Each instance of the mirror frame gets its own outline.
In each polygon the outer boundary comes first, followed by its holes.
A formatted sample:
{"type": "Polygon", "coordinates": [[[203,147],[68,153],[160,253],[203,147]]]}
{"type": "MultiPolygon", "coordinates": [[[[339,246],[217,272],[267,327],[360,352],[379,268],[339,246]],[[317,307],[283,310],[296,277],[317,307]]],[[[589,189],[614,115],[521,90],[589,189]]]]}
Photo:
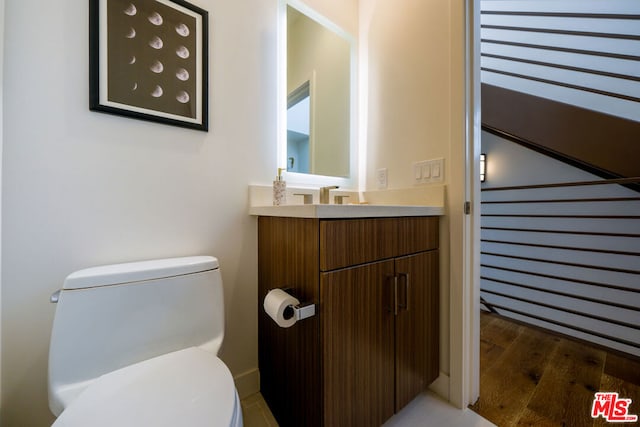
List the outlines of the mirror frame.
{"type": "Polygon", "coordinates": [[[350,34],[300,0],[279,0],[278,20],[277,89],[277,167],[286,170],[287,164],[287,25],[287,7],[290,6],[347,40],[351,47],[350,64],[350,98],[349,177],[340,177],[290,172],[286,172],[285,178],[289,184],[320,186],[336,185],[343,189],[358,189],[359,169],[358,171],[359,147],[357,131],[358,118],[357,111],[357,47],[355,38],[350,34]]]}

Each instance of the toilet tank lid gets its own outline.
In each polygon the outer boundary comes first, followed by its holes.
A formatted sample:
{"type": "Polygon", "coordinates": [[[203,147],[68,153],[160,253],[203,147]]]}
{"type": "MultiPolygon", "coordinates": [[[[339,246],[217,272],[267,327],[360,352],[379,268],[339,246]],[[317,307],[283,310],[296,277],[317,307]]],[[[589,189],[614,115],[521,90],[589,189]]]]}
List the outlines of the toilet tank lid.
{"type": "Polygon", "coordinates": [[[163,259],[107,265],[89,268],[77,271],[69,275],[64,281],[63,289],[79,289],[112,285],[149,280],[159,279],[187,274],[197,273],[219,268],[218,260],[214,257],[206,256],[186,257],[163,259]]]}

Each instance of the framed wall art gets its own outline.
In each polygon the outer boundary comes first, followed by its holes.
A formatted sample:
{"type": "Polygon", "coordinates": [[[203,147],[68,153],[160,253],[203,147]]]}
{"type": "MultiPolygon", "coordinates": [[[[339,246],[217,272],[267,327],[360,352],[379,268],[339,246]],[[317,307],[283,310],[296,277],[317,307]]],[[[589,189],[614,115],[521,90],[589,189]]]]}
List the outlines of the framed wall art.
{"type": "Polygon", "coordinates": [[[90,0],[90,50],[89,54],[90,70],[90,110],[98,111],[206,131],[208,130],[208,12],[182,0],[90,0]]]}

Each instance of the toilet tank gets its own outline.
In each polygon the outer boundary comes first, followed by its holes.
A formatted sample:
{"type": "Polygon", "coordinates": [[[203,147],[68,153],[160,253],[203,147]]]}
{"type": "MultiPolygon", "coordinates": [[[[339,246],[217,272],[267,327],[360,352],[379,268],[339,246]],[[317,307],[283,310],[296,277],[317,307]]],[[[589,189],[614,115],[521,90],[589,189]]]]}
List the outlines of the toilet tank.
{"type": "Polygon", "coordinates": [[[51,338],[49,356],[49,401],[52,412],[58,416],[73,399],[97,377],[120,368],[157,356],[193,346],[197,346],[217,354],[224,336],[224,315],[222,282],[217,258],[208,256],[199,256],[138,262],[97,267],[78,271],[68,276],[58,296],[51,338]]]}

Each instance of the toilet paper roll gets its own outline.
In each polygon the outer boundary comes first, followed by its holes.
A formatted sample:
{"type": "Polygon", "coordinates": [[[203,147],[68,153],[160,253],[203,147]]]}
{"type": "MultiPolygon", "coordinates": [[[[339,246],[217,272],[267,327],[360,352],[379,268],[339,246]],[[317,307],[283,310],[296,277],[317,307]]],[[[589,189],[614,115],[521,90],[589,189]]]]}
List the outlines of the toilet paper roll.
{"type": "Polygon", "coordinates": [[[281,289],[273,289],[267,293],[263,304],[265,312],[281,327],[286,328],[293,326],[296,322],[295,314],[292,306],[296,306],[299,305],[299,300],[287,293],[281,289]]]}

